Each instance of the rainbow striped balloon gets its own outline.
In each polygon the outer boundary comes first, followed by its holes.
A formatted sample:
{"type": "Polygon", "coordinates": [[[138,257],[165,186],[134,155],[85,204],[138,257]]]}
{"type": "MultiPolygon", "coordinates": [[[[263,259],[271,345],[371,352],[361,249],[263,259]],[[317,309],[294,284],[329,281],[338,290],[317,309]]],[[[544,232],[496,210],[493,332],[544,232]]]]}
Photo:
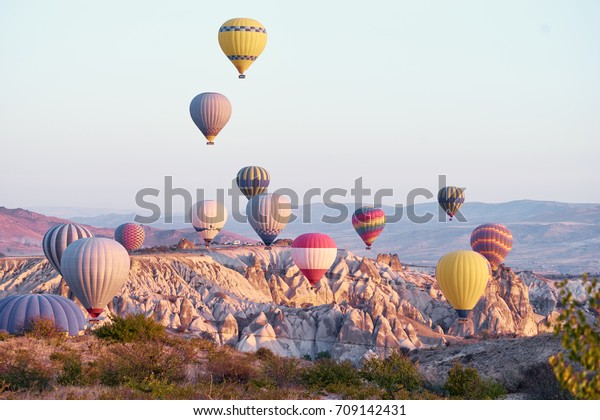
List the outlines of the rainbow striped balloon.
{"type": "Polygon", "coordinates": [[[375,240],[381,233],[385,227],[386,217],[384,212],[382,209],[370,207],[361,207],[355,211],[352,217],[352,223],[354,228],[365,244],[367,250],[371,249],[371,246],[375,240]]]}
{"type": "Polygon", "coordinates": [[[471,246],[473,250],[481,254],[487,259],[494,270],[502,263],[512,248],[513,240],[513,236],[510,230],[501,224],[483,224],[474,229],[471,235],[470,240],[471,246]]]}

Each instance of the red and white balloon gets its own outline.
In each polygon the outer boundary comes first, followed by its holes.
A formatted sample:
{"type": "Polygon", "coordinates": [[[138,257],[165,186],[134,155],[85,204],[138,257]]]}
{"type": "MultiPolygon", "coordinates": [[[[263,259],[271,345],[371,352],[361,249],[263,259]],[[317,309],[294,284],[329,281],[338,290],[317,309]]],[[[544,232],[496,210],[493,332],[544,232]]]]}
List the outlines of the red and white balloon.
{"type": "Polygon", "coordinates": [[[319,233],[309,233],[298,236],[293,242],[291,251],[294,262],[309,281],[311,285],[316,284],[330,268],[336,259],[337,251],[337,246],[334,240],[327,235],[319,233]]]}

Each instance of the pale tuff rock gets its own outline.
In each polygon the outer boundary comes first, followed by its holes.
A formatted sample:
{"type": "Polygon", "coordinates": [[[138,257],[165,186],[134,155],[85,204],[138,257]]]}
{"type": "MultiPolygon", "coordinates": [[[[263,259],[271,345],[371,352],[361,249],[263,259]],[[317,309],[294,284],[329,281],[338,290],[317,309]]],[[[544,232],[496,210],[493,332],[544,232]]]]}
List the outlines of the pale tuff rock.
{"type": "MultiPolygon", "coordinates": [[[[507,268],[492,280],[468,322],[459,324],[455,312],[444,298],[434,278],[426,274],[403,269],[396,255],[380,254],[376,262],[341,250],[329,273],[313,287],[294,265],[289,248],[275,247],[269,250],[256,246],[204,250],[193,253],[180,253],[133,256],[128,282],[109,304],[103,316],[113,313],[122,316],[129,313],[144,313],[170,328],[213,338],[217,343],[233,345],[244,351],[254,351],[263,346],[281,355],[316,357],[318,353],[327,352],[337,359],[347,359],[357,363],[369,351],[382,356],[393,348],[411,349],[440,346],[461,336],[483,333],[529,335],[550,331],[556,320],[556,312],[548,311],[555,306],[555,289],[551,283],[534,275],[524,276],[531,286],[531,296],[522,280],[507,268]],[[535,315],[532,306],[540,311],[535,315]]],[[[0,297],[16,293],[57,293],[68,296],[69,290],[54,269],[42,258],[5,258],[0,260],[0,297]]]]}

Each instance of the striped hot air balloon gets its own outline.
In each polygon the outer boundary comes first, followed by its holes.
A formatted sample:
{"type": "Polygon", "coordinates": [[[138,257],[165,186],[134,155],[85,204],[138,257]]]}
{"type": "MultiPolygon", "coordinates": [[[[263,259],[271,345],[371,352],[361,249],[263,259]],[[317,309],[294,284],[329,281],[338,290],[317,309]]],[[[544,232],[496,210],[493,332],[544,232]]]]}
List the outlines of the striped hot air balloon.
{"type": "Polygon", "coordinates": [[[224,95],[213,92],[206,92],[200,94],[193,98],[190,104],[190,114],[192,119],[195,124],[207,139],[207,145],[213,145],[215,138],[229,121],[231,115],[232,109],[230,101],[224,95]]]}
{"type": "Polygon", "coordinates": [[[88,312],[92,318],[96,318],[101,314],[108,303],[121,289],[127,280],[130,267],[130,258],[124,247],[114,240],[107,238],[82,238],[69,245],[62,256],[61,268],[64,279],[70,289],[88,312]]]}
{"type": "Polygon", "coordinates": [[[512,248],[513,240],[513,236],[510,230],[501,224],[483,224],[474,229],[471,235],[470,240],[471,246],[473,250],[483,255],[489,262],[493,270],[496,270],[498,266],[502,263],[512,248]]]}
{"type": "Polygon", "coordinates": [[[453,217],[458,211],[465,199],[464,194],[464,188],[462,188],[451,186],[440,189],[437,197],[439,204],[442,208],[450,217],[450,222],[453,217]]]}
{"type": "Polygon", "coordinates": [[[491,267],[487,260],[480,254],[473,251],[462,250],[448,253],[443,256],[437,263],[435,277],[439,284],[441,290],[448,301],[458,313],[460,319],[463,320],[467,318],[469,313],[477,303],[484,291],[491,276],[491,267]]]}
{"type": "Polygon", "coordinates": [[[268,249],[287,224],[291,216],[291,203],[287,197],[277,194],[261,194],[250,198],[246,207],[246,213],[250,224],[261,239],[268,249]]]}
{"type": "Polygon", "coordinates": [[[299,236],[293,241],[291,251],[292,258],[300,270],[309,281],[311,285],[315,285],[324,275],[335,261],[337,253],[337,247],[335,241],[327,235],[320,233],[307,233],[299,236]]]}
{"type": "Polygon", "coordinates": [[[239,170],[236,179],[237,184],[242,193],[249,199],[252,197],[266,192],[270,182],[270,176],[267,170],[258,166],[248,166],[239,170]]]}
{"type": "Polygon", "coordinates": [[[384,211],[382,209],[370,207],[361,207],[355,211],[352,217],[352,225],[365,244],[367,250],[370,250],[372,245],[376,238],[380,235],[384,228],[386,219],[384,211]]]}
{"type": "Polygon", "coordinates": [[[60,267],[61,267],[61,260],[63,253],[69,244],[79,239],[93,237],[94,235],[86,228],[80,225],[68,223],[57,225],[49,229],[44,236],[42,242],[43,252],[48,260],[58,273],[62,275],[60,267]]]}
{"type": "Polygon", "coordinates": [[[114,235],[115,240],[121,244],[128,251],[134,251],[140,248],[144,241],[145,237],[145,233],[143,228],[141,225],[133,223],[124,223],[126,224],[119,225],[116,229],[114,235]]]}
{"type": "Polygon", "coordinates": [[[223,204],[214,200],[203,200],[193,205],[191,209],[191,218],[193,226],[208,247],[212,241],[225,225],[228,215],[227,210],[223,204]]]}
{"type": "Polygon", "coordinates": [[[219,28],[218,41],[222,50],[238,71],[240,79],[244,79],[246,70],[252,65],[263,51],[267,42],[267,34],[266,30],[262,24],[254,19],[246,18],[235,18],[227,21],[219,28]]]}
{"type": "Polygon", "coordinates": [[[71,336],[77,336],[79,332],[85,329],[86,321],[83,313],[79,307],[72,301],[62,296],[47,294],[28,294],[24,295],[13,295],[0,300],[0,330],[5,330],[12,334],[21,334],[30,327],[32,323],[39,319],[44,319],[52,321],[58,330],[66,333],[71,336]]]}

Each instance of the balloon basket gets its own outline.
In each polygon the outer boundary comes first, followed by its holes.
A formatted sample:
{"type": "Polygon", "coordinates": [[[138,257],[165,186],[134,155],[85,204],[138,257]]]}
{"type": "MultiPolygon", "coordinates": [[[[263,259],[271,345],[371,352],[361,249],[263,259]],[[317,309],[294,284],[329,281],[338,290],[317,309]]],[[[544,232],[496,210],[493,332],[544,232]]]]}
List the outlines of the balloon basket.
{"type": "Polygon", "coordinates": [[[243,74],[241,74],[237,77],[240,79],[244,79],[247,77],[243,74]]]}
{"type": "Polygon", "coordinates": [[[205,144],[208,145],[214,145],[214,142],[211,142],[209,141],[205,144]]]}
{"type": "Polygon", "coordinates": [[[364,249],[368,250],[371,250],[371,246],[368,246],[364,249]]]}

